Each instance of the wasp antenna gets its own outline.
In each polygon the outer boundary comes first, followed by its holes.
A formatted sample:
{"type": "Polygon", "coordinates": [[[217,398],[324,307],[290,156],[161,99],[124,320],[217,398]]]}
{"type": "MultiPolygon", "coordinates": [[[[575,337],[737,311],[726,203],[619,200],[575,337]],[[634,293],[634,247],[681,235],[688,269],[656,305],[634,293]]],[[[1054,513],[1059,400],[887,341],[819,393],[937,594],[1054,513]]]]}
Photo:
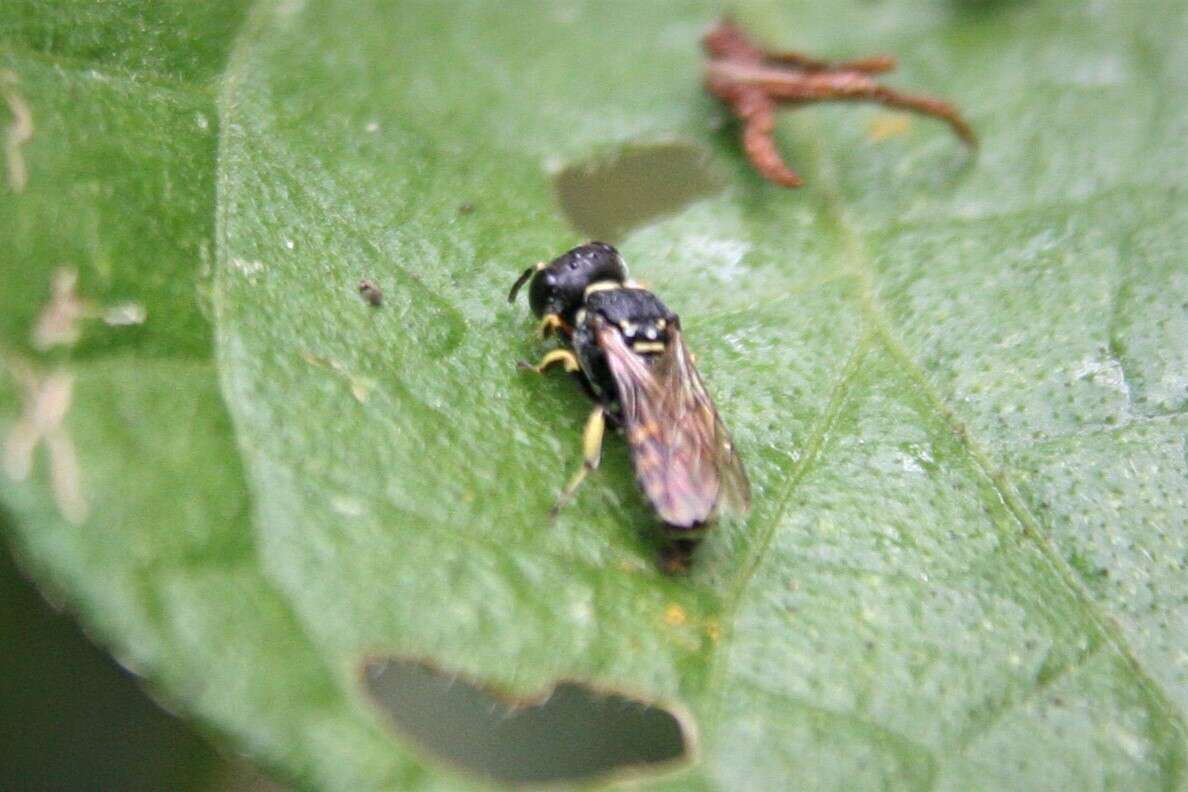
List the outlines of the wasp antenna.
{"type": "Polygon", "coordinates": [[[513,285],[509,293],[508,298],[508,303],[514,303],[518,292],[522,287],[531,277],[534,273],[540,269],[539,265],[534,265],[527,268],[517,279],[513,285]]]}

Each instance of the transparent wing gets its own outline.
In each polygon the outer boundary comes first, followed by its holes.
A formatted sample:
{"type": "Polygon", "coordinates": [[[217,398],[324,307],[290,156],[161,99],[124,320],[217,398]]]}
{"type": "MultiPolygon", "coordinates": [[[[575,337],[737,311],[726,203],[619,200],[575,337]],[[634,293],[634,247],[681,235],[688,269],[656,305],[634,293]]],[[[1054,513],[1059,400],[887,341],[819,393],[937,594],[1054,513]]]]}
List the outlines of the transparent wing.
{"type": "Polygon", "coordinates": [[[650,363],[632,351],[616,327],[603,323],[596,327],[596,339],[605,354],[620,396],[625,430],[639,484],[662,520],[674,528],[693,528],[711,519],[723,508],[741,514],[749,508],[749,484],[739,457],[690,356],[678,327],[670,327],[667,349],[650,363]]]}
{"type": "Polygon", "coordinates": [[[656,363],[656,377],[662,388],[669,392],[680,392],[682,396],[680,400],[686,413],[698,415],[699,437],[710,448],[703,453],[711,460],[721,481],[717,507],[743,516],[750,508],[750,490],[748,478],[728,432],[694,364],[680,330],[677,326],[670,333],[669,350],[656,363]],[[712,432],[706,431],[706,423],[712,423],[712,432]]]}

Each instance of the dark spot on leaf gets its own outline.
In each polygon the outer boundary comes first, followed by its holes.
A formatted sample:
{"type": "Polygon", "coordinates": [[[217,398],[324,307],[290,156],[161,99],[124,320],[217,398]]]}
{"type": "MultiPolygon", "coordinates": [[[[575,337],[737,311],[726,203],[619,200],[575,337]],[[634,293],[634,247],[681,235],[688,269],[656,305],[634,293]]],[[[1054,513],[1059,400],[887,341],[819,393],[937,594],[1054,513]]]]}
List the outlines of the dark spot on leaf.
{"type": "Polygon", "coordinates": [[[586,237],[619,242],[628,231],[675,212],[688,204],[721,190],[725,184],[709,169],[707,156],[697,148],[687,144],[671,142],[661,144],[628,146],[612,156],[570,165],[555,176],[555,187],[561,207],[574,227],[586,237]]]}
{"type": "Polygon", "coordinates": [[[495,781],[511,784],[577,782],[628,769],[639,770],[672,763],[689,755],[691,737],[682,718],[667,708],[620,693],[596,689],[576,681],[563,681],[541,695],[521,700],[488,690],[455,675],[445,673],[424,661],[393,657],[373,657],[363,663],[363,683],[368,693],[401,734],[436,758],[495,781]]]}
{"type": "Polygon", "coordinates": [[[383,293],[379,286],[372,280],[365,278],[359,281],[357,288],[363,300],[373,307],[378,307],[382,305],[383,299],[383,293]]]}

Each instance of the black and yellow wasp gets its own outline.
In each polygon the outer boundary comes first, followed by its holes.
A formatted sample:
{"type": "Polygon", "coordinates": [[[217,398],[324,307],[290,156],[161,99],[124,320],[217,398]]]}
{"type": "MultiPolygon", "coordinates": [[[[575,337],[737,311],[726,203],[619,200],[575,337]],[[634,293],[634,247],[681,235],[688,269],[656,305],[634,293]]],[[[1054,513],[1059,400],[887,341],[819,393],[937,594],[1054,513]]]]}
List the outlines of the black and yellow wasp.
{"type": "Polygon", "coordinates": [[[608,243],[590,242],[525,270],[511,289],[508,300],[513,303],[520,289],[528,282],[530,308],[540,320],[541,335],[558,334],[565,346],[549,351],[537,365],[519,364],[538,373],[558,364],[575,377],[595,403],[583,433],[584,463],[559,496],[554,513],[570,500],[588,473],[599,466],[603,436],[608,423],[626,435],[638,484],[672,539],[692,543],[723,508],[741,515],[749,508],[749,486],[744,468],[685,345],[679,318],[649,291],[629,281],[622,255],[608,243]]]}

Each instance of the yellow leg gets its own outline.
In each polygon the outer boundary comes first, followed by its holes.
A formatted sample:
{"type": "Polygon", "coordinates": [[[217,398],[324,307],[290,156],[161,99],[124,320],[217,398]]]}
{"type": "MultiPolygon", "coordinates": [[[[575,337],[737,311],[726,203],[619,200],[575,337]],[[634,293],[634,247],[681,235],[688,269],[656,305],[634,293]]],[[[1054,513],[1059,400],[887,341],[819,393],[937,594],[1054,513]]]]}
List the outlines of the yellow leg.
{"type": "Polygon", "coordinates": [[[586,423],[583,433],[583,462],[581,468],[576,472],[558,498],[551,510],[550,514],[555,517],[564,506],[571,501],[575,493],[588,474],[599,466],[601,457],[601,449],[606,425],[603,407],[599,404],[592,411],[586,423]]]}
{"type": "Polygon", "coordinates": [[[566,329],[567,325],[558,314],[552,313],[547,313],[541,320],[538,326],[538,334],[542,339],[547,338],[554,332],[560,329],[566,329]]]}
{"type": "Polygon", "coordinates": [[[557,364],[563,365],[566,372],[573,373],[580,370],[580,364],[577,358],[571,351],[564,349],[556,349],[547,353],[538,364],[534,366],[522,361],[517,364],[520,369],[542,373],[548,368],[557,364]]]}

